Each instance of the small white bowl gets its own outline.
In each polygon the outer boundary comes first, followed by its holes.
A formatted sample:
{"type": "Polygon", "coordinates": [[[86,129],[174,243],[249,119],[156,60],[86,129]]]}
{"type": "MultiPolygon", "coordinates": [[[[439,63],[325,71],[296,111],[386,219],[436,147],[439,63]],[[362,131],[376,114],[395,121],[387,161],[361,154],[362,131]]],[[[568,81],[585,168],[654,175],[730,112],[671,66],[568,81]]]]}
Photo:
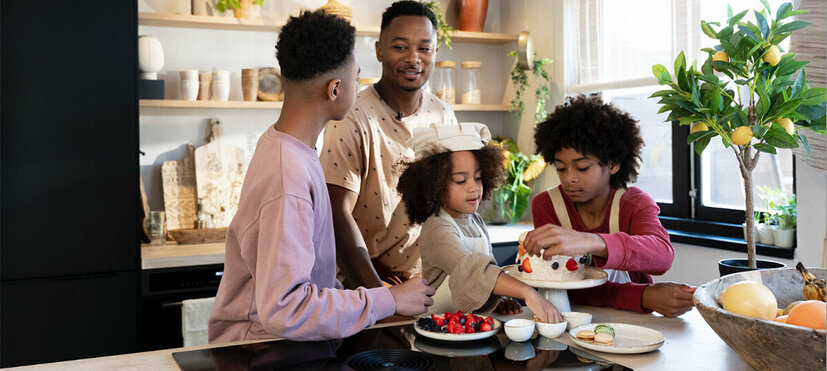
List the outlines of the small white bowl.
{"type": "Polygon", "coordinates": [[[504,324],[505,332],[509,339],[515,342],[521,342],[529,340],[533,334],[535,326],[534,321],[526,319],[513,319],[508,321],[504,324]]]}
{"type": "Polygon", "coordinates": [[[537,329],[539,334],[547,338],[556,338],[565,333],[567,326],[567,321],[562,321],[564,322],[554,324],[550,323],[536,322],[537,329]]]}
{"type": "Polygon", "coordinates": [[[569,330],[587,324],[591,323],[592,319],[592,315],[588,313],[580,312],[564,312],[560,314],[567,323],[568,323],[566,329],[569,330]]]}

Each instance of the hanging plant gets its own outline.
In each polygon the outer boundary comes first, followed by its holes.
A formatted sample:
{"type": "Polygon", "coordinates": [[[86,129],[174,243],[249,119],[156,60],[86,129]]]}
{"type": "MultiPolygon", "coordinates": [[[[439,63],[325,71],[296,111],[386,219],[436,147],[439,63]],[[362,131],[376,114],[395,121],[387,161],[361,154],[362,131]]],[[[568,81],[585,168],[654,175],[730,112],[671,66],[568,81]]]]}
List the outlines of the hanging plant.
{"type": "MultiPolygon", "coordinates": [[[[535,117],[534,121],[535,125],[546,117],[547,100],[550,99],[550,92],[548,86],[550,79],[545,67],[553,61],[546,58],[536,58],[537,53],[534,51],[534,59],[530,70],[536,81],[540,81],[540,85],[535,91],[535,98],[536,102],[535,111],[535,117]]],[[[529,84],[528,72],[515,63],[510,73],[511,82],[515,90],[515,95],[511,102],[510,111],[515,113],[518,123],[520,119],[525,108],[525,104],[523,100],[523,95],[529,84]]],[[[518,51],[512,51],[507,54],[512,57],[518,58],[518,51]]]]}
{"type": "Polygon", "coordinates": [[[442,15],[441,10],[437,1],[431,1],[422,3],[425,5],[434,13],[437,23],[437,35],[440,42],[450,49],[452,49],[451,37],[450,34],[456,31],[453,27],[449,26],[442,15]]]}

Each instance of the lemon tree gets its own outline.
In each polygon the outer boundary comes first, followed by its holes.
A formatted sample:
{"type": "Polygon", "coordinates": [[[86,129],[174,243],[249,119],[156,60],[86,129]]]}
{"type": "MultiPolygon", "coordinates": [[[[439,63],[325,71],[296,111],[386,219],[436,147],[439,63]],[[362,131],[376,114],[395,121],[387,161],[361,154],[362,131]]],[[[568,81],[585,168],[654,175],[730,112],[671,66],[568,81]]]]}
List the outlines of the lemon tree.
{"type": "MultiPolygon", "coordinates": [[[[807,22],[794,20],[795,15],[806,13],[806,10],[794,10],[791,3],[783,3],[773,14],[766,0],[762,0],[765,9],[753,12],[757,24],[743,20],[749,10],[734,14],[730,6],[726,23],[700,21],[703,33],[719,43],[714,47],[701,49],[708,54],[700,69],[687,65],[683,51],[675,58],[673,74],[663,65],[654,65],[652,70],[660,85],[666,85],[668,89],[657,91],[649,98],[659,98],[660,113],[669,112],[667,121],[679,121],[681,125],[693,125],[688,141],[700,155],[714,137],[719,137],[725,147],[731,148],[737,158],[745,190],[746,216],[752,216],[754,211],[752,173],[762,152],[775,154],[778,148],[795,148],[802,144],[810,152],[806,137],[798,134],[797,130],[810,129],[825,135],[825,88],[809,88],[804,70],[807,61],[795,60],[795,53],[785,52],[777,45],[796,31],[809,26],[807,22]]],[[[747,225],[748,265],[755,269],[755,240],[752,217],[745,217],[747,225]]]]}

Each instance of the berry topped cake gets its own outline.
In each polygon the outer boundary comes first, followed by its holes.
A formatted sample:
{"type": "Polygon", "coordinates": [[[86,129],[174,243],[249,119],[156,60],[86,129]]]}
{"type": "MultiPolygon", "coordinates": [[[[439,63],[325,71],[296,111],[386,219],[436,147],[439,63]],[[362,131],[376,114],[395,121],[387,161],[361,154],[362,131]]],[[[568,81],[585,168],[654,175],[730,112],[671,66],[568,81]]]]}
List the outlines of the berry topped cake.
{"type": "Polygon", "coordinates": [[[540,256],[529,256],[524,249],[522,245],[523,235],[521,235],[519,249],[517,257],[518,270],[522,272],[523,277],[535,280],[548,281],[577,281],[585,279],[585,266],[589,260],[587,256],[582,256],[575,259],[574,257],[565,255],[555,255],[549,260],[544,260],[542,256],[542,250],[540,256]]]}

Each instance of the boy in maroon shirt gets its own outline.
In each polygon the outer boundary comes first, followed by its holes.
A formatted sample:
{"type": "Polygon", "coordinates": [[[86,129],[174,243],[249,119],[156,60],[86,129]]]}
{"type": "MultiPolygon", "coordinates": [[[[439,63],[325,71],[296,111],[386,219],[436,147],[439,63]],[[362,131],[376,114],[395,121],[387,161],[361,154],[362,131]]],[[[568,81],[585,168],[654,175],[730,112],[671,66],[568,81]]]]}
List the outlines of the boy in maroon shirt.
{"type": "Polygon", "coordinates": [[[637,179],[642,141],[636,119],[597,97],[586,97],[582,95],[559,107],[539,125],[535,134],[536,148],[546,161],[555,165],[561,184],[537,195],[531,203],[535,229],[527,234],[523,247],[531,254],[542,254],[546,260],[553,255],[577,255],[591,254],[595,266],[605,269],[609,274],[609,282],[591,289],[569,290],[569,297],[573,303],[596,306],[606,306],[641,312],[656,311],[668,317],[676,317],[691,309],[694,287],[673,283],[653,283],[651,275],[661,275],[670,268],[674,255],[668,234],[658,219],[659,208],[651,196],[636,187],[626,187],[637,179]]]}

